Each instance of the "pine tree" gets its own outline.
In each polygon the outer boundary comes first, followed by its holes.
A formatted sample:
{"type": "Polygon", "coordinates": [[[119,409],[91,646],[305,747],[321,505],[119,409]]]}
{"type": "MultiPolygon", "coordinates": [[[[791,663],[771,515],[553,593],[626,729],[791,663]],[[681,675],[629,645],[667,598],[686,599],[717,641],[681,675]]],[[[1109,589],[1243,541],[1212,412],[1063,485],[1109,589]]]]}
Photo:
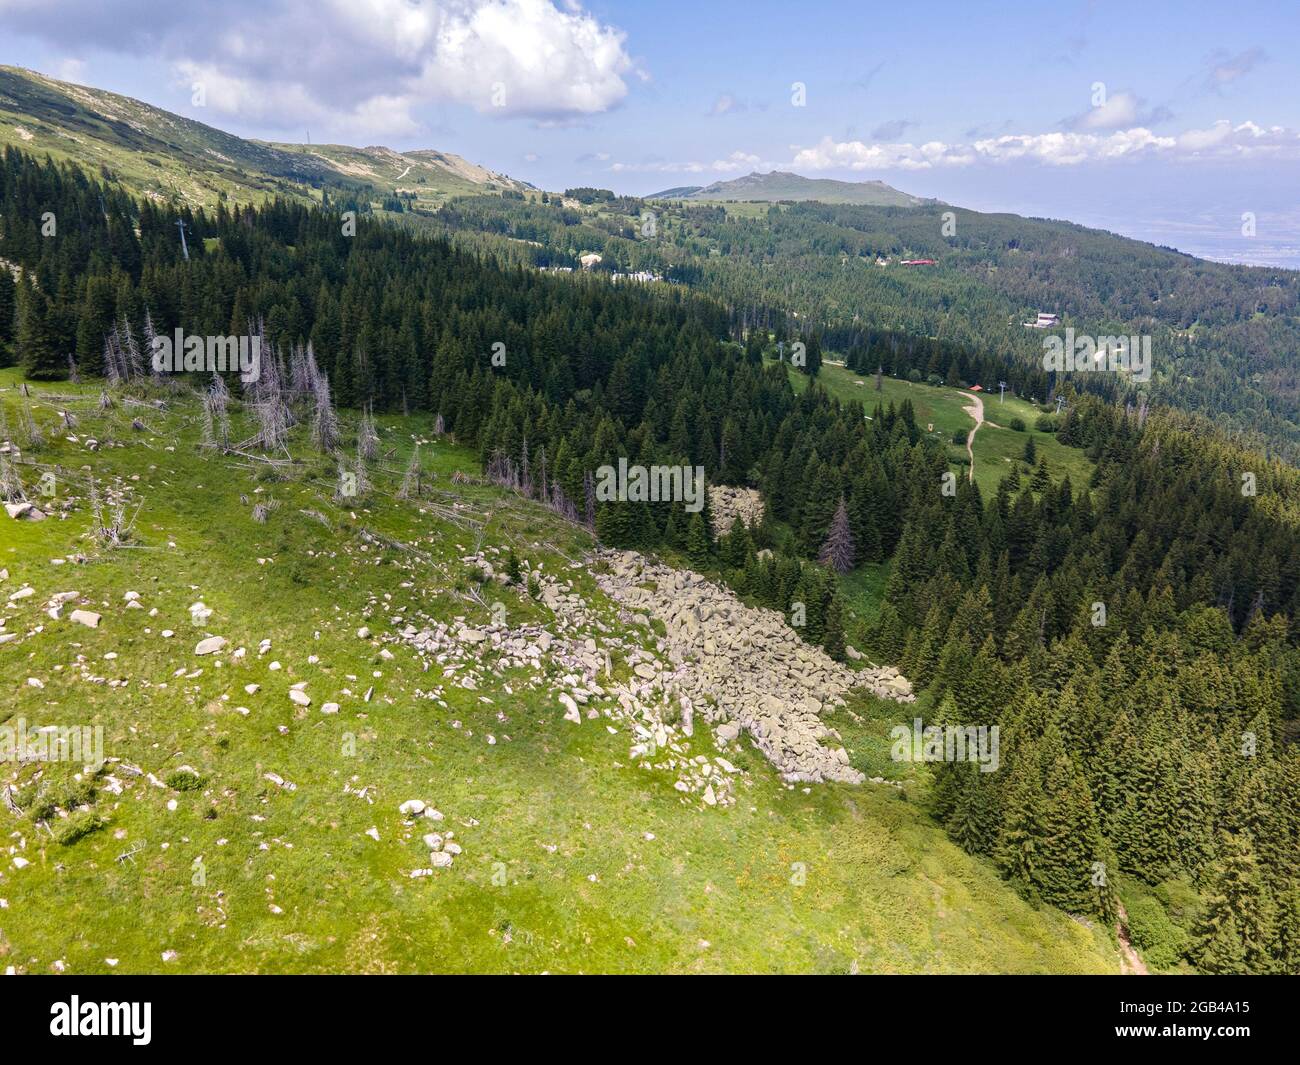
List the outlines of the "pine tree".
{"type": "Polygon", "coordinates": [[[1044,831],[1044,810],[1043,781],[1036,744],[1032,737],[1017,737],[1013,753],[1003,742],[1001,754],[1004,759],[1013,754],[1009,776],[1004,785],[1004,817],[994,849],[994,858],[999,868],[1010,880],[1024,887],[1032,886],[1037,881],[1042,860],[1040,853],[1044,831]]]}
{"type": "Polygon", "coordinates": [[[508,551],[506,565],[506,575],[509,582],[513,585],[517,586],[522,583],[522,576],[520,564],[517,556],[512,546],[508,551]]]}
{"type": "Polygon", "coordinates": [[[710,567],[710,555],[711,545],[707,528],[702,513],[694,513],[691,518],[688,527],[686,541],[687,556],[691,566],[695,570],[701,572],[707,571],[710,567]]]}
{"type": "Polygon", "coordinates": [[[15,314],[16,286],[13,277],[8,269],[0,269],[0,359],[4,358],[8,342],[13,336],[13,326],[15,314]]]}
{"type": "Polygon", "coordinates": [[[1268,973],[1273,967],[1269,952],[1274,937],[1276,912],[1262,885],[1254,848],[1248,835],[1224,832],[1221,836],[1220,854],[1205,907],[1194,931],[1193,958],[1202,971],[1213,974],[1268,973]]]}
{"type": "Polygon", "coordinates": [[[65,357],[58,352],[47,299],[24,273],[18,284],[16,306],[16,345],[20,367],[25,375],[34,380],[62,379],[67,374],[65,357]]]}
{"type": "Polygon", "coordinates": [[[996,789],[989,780],[990,774],[982,773],[978,765],[967,763],[944,763],[940,768],[949,770],[952,778],[952,793],[949,812],[945,822],[949,837],[970,854],[988,854],[996,842],[999,824],[999,812],[996,789]]]}
{"type": "Polygon", "coordinates": [[[822,646],[829,656],[839,661],[843,661],[845,656],[845,642],[841,601],[838,595],[833,595],[826,611],[822,641],[822,646]]]}
{"type": "Polygon", "coordinates": [[[1038,494],[1046,492],[1051,486],[1051,481],[1045,456],[1039,459],[1030,486],[1032,491],[1038,494]]]}

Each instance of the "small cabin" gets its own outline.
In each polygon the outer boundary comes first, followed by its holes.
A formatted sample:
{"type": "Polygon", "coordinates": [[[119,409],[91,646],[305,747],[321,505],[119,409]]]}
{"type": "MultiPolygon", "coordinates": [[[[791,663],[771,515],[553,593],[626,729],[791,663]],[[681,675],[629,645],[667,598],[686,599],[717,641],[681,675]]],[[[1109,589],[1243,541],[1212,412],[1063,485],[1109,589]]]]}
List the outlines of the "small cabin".
{"type": "Polygon", "coordinates": [[[1025,327],[1043,329],[1052,328],[1058,325],[1060,321],[1058,313],[1038,312],[1035,321],[1023,323],[1025,327]]]}

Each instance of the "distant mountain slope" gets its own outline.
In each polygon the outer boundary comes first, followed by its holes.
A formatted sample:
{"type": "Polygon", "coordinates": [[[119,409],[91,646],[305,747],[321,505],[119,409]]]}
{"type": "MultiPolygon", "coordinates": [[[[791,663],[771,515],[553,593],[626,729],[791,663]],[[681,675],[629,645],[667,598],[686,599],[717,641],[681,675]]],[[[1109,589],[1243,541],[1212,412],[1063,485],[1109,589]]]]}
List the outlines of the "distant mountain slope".
{"type": "Polygon", "coordinates": [[[655,193],[647,197],[649,199],[681,199],[690,198],[696,193],[703,191],[703,186],[678,186],[655,193]]]}
{"type": "Polygon", "coordinates": [[[730,181],[716,182],[705,187],[689,186],[665,190],[648,198],[720,201],[729,200],[767,202],[786,200],[874,206],[918,206],[936,201],[923,199],[898,190],[880,181],[850,182],[828,179],[815,179],[788,172],[774,171],[767,174],[753,173],[730,181]]]}
{"type": "Polygon", "coordinates": [[[359,148],[338,144],[306,145],[279,143],[270,147],[301,158],[310,157],[343,179],[369,183],[381,188],[418,192],[431,191],[451,195],[473,195],[492,188],[521,189],[532,187],[468,161],[454,154],[425,149],[402,153],[383,146],[359,148]]]}
{"type": "Polygon", "coordinates": [[[403,154],[384,147],[355,148],[341,145],[302,145],[267,143],[238,137],[211,126],[115,93],[60,81],[32,71],[0,65],[0,146],[11,144],[38,155],[46,153],[101,173],[103,168],[134,192],[156,198],[177,197],[192,205],[212,205],[220,199],[255,202],[277,195],[319,200],[319,190],[329,186],[347,193],[371,188],[380,197],[401,188],[415,193],[418,199],[437,202],[494,188],[522,190],[531,187],[447,153],[427,149],[403,154]]]}

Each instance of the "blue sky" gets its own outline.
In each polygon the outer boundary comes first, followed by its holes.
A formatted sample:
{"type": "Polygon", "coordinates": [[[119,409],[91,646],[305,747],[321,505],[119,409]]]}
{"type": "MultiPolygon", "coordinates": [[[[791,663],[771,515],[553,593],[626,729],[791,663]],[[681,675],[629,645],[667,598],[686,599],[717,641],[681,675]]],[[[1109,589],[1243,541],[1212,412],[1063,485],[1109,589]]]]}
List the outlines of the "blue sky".
{"type": "Polygon", "coordinates": [[[132,95],[238,133],[272,139],[384,143],[396,148],[439,147],[547,188],[593,184],[639,194],[775,168],[850,180],[881,179],[904,190],[979,209],[1063,217],[1219,257],[1300,265],[1300,210],[1294,195],[1300,170],[1300,64],[1292,44],[1300,27],[1300,7],[1292,3],[963,3],[737,2],[512,0],[0,0],[0,60],[132,95]],[[1246,211],[1256,216],[1254,237],[1240,232],[1246,211]]]}

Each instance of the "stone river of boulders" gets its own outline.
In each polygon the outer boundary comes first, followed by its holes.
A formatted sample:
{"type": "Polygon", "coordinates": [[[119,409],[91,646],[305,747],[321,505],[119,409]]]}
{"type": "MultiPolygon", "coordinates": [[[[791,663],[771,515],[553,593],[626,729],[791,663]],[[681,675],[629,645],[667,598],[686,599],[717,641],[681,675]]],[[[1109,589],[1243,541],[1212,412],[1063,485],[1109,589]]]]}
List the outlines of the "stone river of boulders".
{"type": "MultiPolygon", "coordinates": [[[[489,671],[501,682],[510,670],[525,670],[523,686],[552,693],[564,719],[578,725],[603,719],[610,732],[631,731],[630,761],[675,775],[674,788],[711,806],[734,803],[736,782],[746,775],[724,756],[693,753],[691,742],[698,720],[711,726],[717,747],[725,754],[747,736],[789,783],[836,781],[860,784],[865,776],[851,766],[837,731],[823,723],[822,714],[841,705],[848,690],[862,686],[882,698],[912,702],[911,685],[892,668],[850,669],[800,639],[778,612],[747,607],[732,593],[694,573],[663,566],[632,552],[602,551],[578,567],[591,570],[601,590],[622,610],[621,624],[611,625],[575,590],[571,580],[535,569],[540,600],[555,615],[553,624],[471,626],[462,620],[402,629],[401,636],[442,671],[443,683],[477,691],[489,671]],[[615,660],[627,664],[628,675],[613,676],[615,660]],[[660,621],[666,635],[657,635],[650,620],[660,621]]],[[[504,579],[482,553],[464,558],[487,579],[504,579]]],[[[441,689],[426,694],[441,701],[441,689]]]]}

